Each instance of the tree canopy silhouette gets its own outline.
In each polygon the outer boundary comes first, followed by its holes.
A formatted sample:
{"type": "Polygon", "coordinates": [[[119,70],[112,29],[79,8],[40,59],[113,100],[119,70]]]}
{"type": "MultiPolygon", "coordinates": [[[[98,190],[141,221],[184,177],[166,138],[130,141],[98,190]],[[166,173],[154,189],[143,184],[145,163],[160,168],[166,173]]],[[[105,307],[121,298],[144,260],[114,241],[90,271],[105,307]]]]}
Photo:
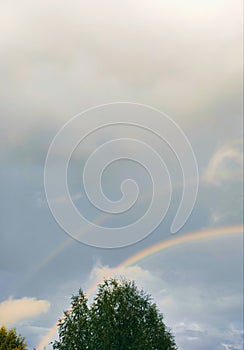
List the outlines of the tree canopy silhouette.
{"type": "Polygon", "coordinates": [[[5,328],[7,327],[2,326],[0,329],[0,350],[25,350],[27,345],[25,344],[25,340],[22,336],[17,334],[16,331],[16,329],[10,329],[9,331],[5,328]]]}
{"type": "Polygon", "coordinates": [[[82,290],[72,297],[71,309],[65,312],[63,317],[59,322],[59,340],[53,343],[53,348],[57,350],[164,350],[173,350],[177,349],[174,338],[169,329],[165,326],[162,313],[160,313],[155,303],[152,302],[151,296],[136,287],[135,283],[127,280],[109,279],[99,285],[97,294],[93,302],[90,307],[82,290]]]}

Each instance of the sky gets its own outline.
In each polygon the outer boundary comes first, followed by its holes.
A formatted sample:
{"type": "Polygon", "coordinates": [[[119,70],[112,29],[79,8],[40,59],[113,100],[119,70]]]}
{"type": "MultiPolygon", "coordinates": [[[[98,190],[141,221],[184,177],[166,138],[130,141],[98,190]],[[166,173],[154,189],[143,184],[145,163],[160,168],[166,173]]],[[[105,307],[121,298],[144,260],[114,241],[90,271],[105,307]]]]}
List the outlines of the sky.
{"type": "MultiPolygon", "coordinates": [[[[0,3],[0,65],[1,157],[0,260],[0,324],[15,328],[26,337],[29,349],[51,349],[50,341],[57,338],[54,325],[70,304],[70,298],[81,286],[92,301],[96,285],[105,277],[122,275],[135,280],[139,287],[150,293],[164,315],[166,325],[171,328],[180,350],[242,350],[243,308],[243,238],[241,234],[243,220],[242,195],[243,191],[242,168],[242,2],[238,0],[187,1],[123,1],[99,0],[66,2],[61,0],[23,1],[9,0],[0,3]],[[173,235],[169,232],[185,188],[182,179],[182,166],[189,170],[192,154],[181,152],[182,138],[173,136],[171,146],[145,128],[126,125],[119,125],[97,130],[84,139],[75,149],[70,159],[67,175],[67,182],[71,198],[76,207],[90,222],[113,229],[131,224],[144,215],[153,200],[160,204],[157,209],[166,208],[169,195],[167,176],[152,181],[146,167],[134,161],[134,157],[149,165],[154,158],[147,155],[146,143],[159,154],[167,166],[172,186],[170,206],[160,224],[149,233],[124,246],[114,248],[91,246],[82,241],[83,237],[98,236],[98,229],[82,226],[80,239],[73,239],[55,220],[49,207],[44,185],[45,160],[52,140],[65,123],[78,119],[80,128],[72,129],[69,138],[62,140],[54,158],[56,179],[52,182],[56,197],[51,199],[60,208],[64,208],[67,200],[64,193],[56,191],[61,177],[59,171],[67,152],[70,138],[89,128],[93,121],[96,127],[103,119],[93,115],[94,109],[82,115],[89,108],[114,103],[114,121],[123,110],[118,102],[129,102],[143,107],[140,111],[150,110],[149,114],[138,114],[141,126],[154,125],[154,131],[169,136],[164,130],[166,115],[184,132],[194,152],[198,167],[198,191],[194,207],[185,224],[173,235]],[[123,137],[141,141],[140,145],[127,142],[115,147],[104,156],[96,159],[98,163],[124,152],[128,157],[116,161],[104,170],[101,179],[102,192],[115,203],[121,199],[121,183],[129,177],[137,182],[139,194],[131,210],[107,215],[90,203],[82,179],[87,159],[106,142],[123,137]],[[160,186],[153,198],[152,190],[155,183],[160,186]],[[155,110],[157,122],[155,127],[153,116],[155,110]]],[[[194,189],[194,176],[186,179],[186,194],[194,189]]],[[[97,180],[96,168],[88,177],[91,191],[97,180]]],[[[136,187],[128,187],[130,196],[136,187]]],[[[127,113],[128,121],[135,117],[127,113]]],[[[97,108],[103,111],[107,111],[106,106],[97,108]]]]}

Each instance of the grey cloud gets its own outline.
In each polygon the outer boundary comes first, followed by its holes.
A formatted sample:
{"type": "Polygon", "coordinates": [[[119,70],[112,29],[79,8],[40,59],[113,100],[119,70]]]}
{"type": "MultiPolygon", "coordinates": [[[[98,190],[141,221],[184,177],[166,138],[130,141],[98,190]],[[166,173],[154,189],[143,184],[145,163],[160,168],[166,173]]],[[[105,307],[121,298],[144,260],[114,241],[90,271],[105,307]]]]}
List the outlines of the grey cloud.
{"type": "MultiPolygon", "coordinates": [[[[174,4],[155,1],[152,5],[145,1],[132,3],[124,2],[122,6],[110,1],[74,2],[71,6],[63,1],[54,1],[50,7],[47,1],[32,3],[28,0],[20,3],[13,1],[2,5],[2,21],[4,28],[0,36],[2,51],[1,59],[3,92],[2,114],[6,116],[4,123],[12,138],[16,137],[16,126],[18,131],[18,136],[35,125],[59,125],[86,106],[117,99],[130,99],[163,107],[184,124],[200,118],[204,124],[205,118],[216,118],[208,108],[218,101],[218,105],[226,104],[226,97],[231,95],[229,114],[236,107],[241,87],[240,81],[241,61],[240,55],[241,45],[238,3],[223,2],[220,6],[202,4],[199,8],[189,2],[183,8],[178,1],[174,4]]],[[[222,115],[218,115],[217,121],[222,120],[222,115]]]]}
{"type": "MultiPolygon", "coordinates": [[[[241,81],[241,4],[239,0],[196,3],[192,1],[181,2],[143,1],[75,1],[70,4],[62,0],[47,1],[12,0],[1,3],[0,19],[3,29],[0,34],[1,53],[0,57],[1,89],[1,166],[1,209],[0,282],[4,289],[1,302],[11,294],[16,298],[33,297],[50,300],[50,310],[33,321],[19,323],[18,327],[33,347],[37,344],[69,304],[69,297],[81,286],[88,286],[93,265],[97,260],[114,267],[132,254],[161,239],[161,230],[168,230],[172,208],[165,222],[147,239],[130,247],[113,251],[91,248],[73,241],[58,227],[45,203],[43,180],[44,161],[49,144],[60,127],[71,117],[87,107],[106,102],[130,100],[153,105],[169,114],[184,130],[192,143],[199,164],[200,174],[204,174],[214,153],[241,137],[242,86],[241,81]]],[[[166,321],[176,332],[181,349],[240,349],[240,300],[242,287],[241,243],[224,239],[219,243],[183,246],[170,252],[166,250],[139,264],[146,272],[142,287],[151,292],[165,313],[166,321]]],[[[182,232],[220,225],[240,224],[242,218],[241,199],[241,181],[228,178],[224,182],[224,186],[202,183],[194,211],[182,232]]],[[[71,165],[70,182],[74,196],[80,193],[79,164],[103,139],[96,136],[82,149],[78,150],[71,165]]],[[[113,196],[121,178],[111,173],[105,180],[105,189],[113,196]]],[[[177,184],[179,168],[173,164],[172,171],[177,184]]],[[[162,146],[151,140],[158,151],[162,146]]],[[[112,135],[121,136],[122,129],[112,135]]],[[[167,155],[170,165],[175,162],[167,155]]],[[[122,166],[117,169],[122,175],[122,166]]]]}

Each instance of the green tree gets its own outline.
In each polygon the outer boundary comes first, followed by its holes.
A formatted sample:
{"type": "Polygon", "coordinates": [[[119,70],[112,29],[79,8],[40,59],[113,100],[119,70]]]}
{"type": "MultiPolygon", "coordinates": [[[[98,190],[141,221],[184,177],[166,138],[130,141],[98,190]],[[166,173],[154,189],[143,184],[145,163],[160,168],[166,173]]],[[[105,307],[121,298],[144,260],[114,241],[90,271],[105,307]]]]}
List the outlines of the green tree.
{"type": "Polygon", "coordinates": [[[71,301],[71,311],[65,311],[63,318],[59,320],[59,335],[60,341],[55,341],[53,347],[54,349],[65,350],[77,350],[90,349],[89,345],[91,340],[90,339],[90,312],[87,304],[87,300],[84,295],[80,288],[78,295],[72,296],[71,301]]]}
{"type": "Polygon", "coordinates": [[[54,342],[53,348],[57,350],[142,350],[173,350],[177,349],[173,336],[170,331],[165,325],[163,320],[163,316],[159,311],[155,303],[152,302],[150,295],[137,288],[134,282],[124,280],[110,279],[100,283],[97,294],[91,306],[88,307],[87,300],[80,289],[78,295],[72,297],[71,310],[64,313],[63,319],[59,321],[59,341],[54,342]]]}
{"type": "Polygon", "coordinates": [[[7,327],[2,326],[0,329],[0,350],[25,350],[27,345],[25,342],[25,338],[20,335],[17,335],[16,330],[17,329],[10,329],[9,331],[5,328],[7,327]]]}

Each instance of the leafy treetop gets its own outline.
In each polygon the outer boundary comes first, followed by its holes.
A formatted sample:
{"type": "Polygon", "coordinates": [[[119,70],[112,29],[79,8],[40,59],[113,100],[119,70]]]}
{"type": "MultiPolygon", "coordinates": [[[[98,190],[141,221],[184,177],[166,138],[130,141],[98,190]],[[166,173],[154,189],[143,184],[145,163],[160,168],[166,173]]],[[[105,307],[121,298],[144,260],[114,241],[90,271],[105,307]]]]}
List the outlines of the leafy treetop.
{"type": "Polygon", "coordinates": [[[177,350],[173,335],[165,325],[163,320],[163,316],[159,311],[155,303],[152,302],[150,295],[137,288],[134,282],[125,280],[109,279],[99,285],[97,294],[93,302],[89,308],[87,300],[81,288],[76,296],[72,297],[71,307],[70,311],[66,311],[63,318],[59,322],[59,341],[54,341],[53,348],[56,350],[161,350],[177,350]]]}
{"type": "Polygon", "coordinates": [[[20,335],[17,335],[16,330],[17,329],[10,329],[9,331],[5,328],[7,327],[2,326],[0,329],[0,350],[25,350],[27,345],[25,342],[25,338],[20,335]]]}

